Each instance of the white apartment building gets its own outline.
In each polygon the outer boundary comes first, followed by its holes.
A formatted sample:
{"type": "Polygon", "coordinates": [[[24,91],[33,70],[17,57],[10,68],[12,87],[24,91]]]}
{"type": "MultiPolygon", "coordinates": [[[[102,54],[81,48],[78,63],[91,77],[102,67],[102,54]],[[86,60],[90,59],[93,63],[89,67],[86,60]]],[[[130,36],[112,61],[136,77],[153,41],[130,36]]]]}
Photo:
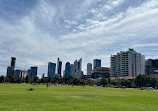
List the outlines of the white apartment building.
{"type": "Polygon", "coordinates": [[[122,51],[119,53],[116,54],[118,55],[112,55],[111,57],[111,61],[110,76],[113,77],[124,77],[128,76],[130,77],[134,77],[140,74],[145,74],[145,56],[143,55],[140,54],[142,53],[138,53],[133,49],[129,49],[129,50],[125,52],[126,51],[122,51]]]}

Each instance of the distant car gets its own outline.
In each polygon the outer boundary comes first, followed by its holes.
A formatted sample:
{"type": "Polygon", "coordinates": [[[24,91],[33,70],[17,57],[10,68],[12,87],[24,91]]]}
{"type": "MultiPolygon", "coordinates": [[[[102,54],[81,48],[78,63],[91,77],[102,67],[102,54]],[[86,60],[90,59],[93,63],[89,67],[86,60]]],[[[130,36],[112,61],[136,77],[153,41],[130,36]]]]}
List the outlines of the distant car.
{"type": "Polygon", "coordinates": [[[114,88],[119,88],[119,86],[114,86],[114,88]]]}
{"type": "Polygon", "coordinates": [[[125,86],[121,86],[120,88],[127,88],[125,86]]]}

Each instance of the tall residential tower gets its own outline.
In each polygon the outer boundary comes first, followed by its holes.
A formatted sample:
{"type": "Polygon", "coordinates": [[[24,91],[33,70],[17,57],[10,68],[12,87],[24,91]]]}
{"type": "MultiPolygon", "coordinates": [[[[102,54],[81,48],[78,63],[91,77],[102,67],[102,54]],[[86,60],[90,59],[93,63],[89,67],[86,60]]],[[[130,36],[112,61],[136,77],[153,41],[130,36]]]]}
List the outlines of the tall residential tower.
{"type": "Polygon", "coordinates": [[[113,77],[127,77],[125,76],[133,77],[138,76],[140,74],[144,74],[145,56],[141,55],[141,53],[137,53],[134,49],[129,49],[129,50],[125,52],[126,51],[122,51],[119,53],[116,54],[118,55],[112,55],[111,57],[111,61],[110,76],[113,77]]]}

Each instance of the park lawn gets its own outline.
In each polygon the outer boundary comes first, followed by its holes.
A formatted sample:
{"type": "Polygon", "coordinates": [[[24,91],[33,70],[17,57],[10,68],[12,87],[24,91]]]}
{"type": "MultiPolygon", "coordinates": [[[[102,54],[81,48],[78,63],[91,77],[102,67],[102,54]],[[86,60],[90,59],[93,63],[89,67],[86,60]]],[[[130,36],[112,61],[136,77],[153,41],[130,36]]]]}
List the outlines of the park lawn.
{"type": "Polygon", "coordinates": [[[26,84],[0,84],[0,111],[158,111],[158,91],[141,90],[127,89],[112,88],[96,87],[91,87],[85,86],[84,88],[79,86],[73,86],[75,87],[67,86],[51,86],[47,89],[45,85],[34,86],[26,84]],[[35,88],[35,90],[33,91],[28,91],[25,89],[29,89],[30,88],[35,88]]]}

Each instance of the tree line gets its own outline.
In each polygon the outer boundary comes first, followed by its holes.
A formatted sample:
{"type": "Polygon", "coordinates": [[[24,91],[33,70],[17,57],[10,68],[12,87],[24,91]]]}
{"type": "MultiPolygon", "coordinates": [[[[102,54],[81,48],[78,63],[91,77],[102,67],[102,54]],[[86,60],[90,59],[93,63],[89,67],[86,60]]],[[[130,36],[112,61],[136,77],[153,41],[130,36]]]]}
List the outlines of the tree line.
{"type": "Polygon", "coordinates": [[[95,86],[110,87],[119,87],[124,86],[128,88],[134,88],[139,87],[137,88],[146,87],[150,87],[157,88],[158,86],[158,76],[152,76],[142,75],[138,75],[135,79],[131,80],[121,79],[117,79],[113,80],[109,78],[104,78],[97,80],[90,79],[86,80],[84,79],[74,78],[70,76],[69,77],[65,77],[59,78],[60,77],[52,78],[45,78],[44,75],[40,78],[39,77],[35,77],[32,79],[29,78],[29,76],[27,76],[24,78],[17,78],[17,79],[10,76],[8,77],[0,76],[0,83],[42,83],[40,84],[49,83],[59,84],[78,85],[87,85],[92,86],[97,85],[95,86]]]}

